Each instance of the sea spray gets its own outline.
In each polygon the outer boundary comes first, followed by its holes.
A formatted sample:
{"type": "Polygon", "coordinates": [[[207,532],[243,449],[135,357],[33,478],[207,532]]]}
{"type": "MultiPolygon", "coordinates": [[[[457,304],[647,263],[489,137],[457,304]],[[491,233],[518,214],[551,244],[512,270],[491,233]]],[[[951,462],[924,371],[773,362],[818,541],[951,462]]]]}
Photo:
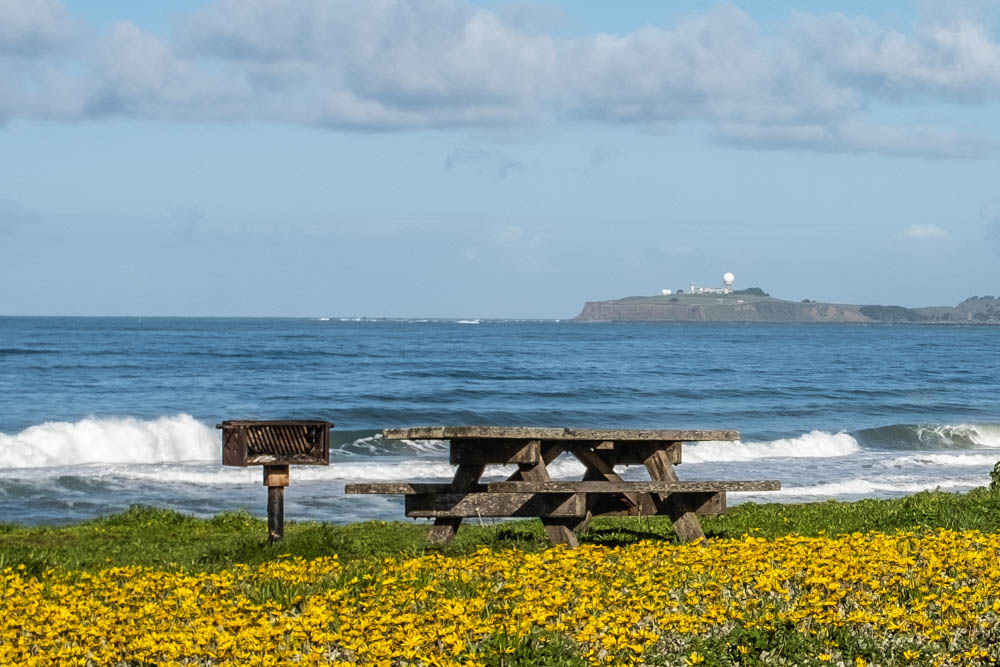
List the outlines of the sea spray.
{"type": "Polygon", "coordinates": [[[88,418],[75,422],[50,422],[32,426],[14,435],[0,434],[0,458],[7,467],[20,468],[60,466],[94,463],[147,463],[193,461],[206,461],[219,458],[220,442],[218,434],[212,428],[185,414],[150,420],[141,420],[129,417],[117,418],[88,418]]]}

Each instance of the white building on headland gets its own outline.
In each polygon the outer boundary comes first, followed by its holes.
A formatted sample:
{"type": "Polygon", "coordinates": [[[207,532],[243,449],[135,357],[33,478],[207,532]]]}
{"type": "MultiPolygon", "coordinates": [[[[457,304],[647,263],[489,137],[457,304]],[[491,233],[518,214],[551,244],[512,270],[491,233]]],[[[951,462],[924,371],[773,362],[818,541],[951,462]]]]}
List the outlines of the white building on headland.
{"type": "Polygon", "coordinates": [[[723,276],[723,287],[705,287],[697,286],[692,282],[690,286],[690,294],[729,294],[733,291],[732,287],[735,279],[734,273],[726,272],[723,276]]]}

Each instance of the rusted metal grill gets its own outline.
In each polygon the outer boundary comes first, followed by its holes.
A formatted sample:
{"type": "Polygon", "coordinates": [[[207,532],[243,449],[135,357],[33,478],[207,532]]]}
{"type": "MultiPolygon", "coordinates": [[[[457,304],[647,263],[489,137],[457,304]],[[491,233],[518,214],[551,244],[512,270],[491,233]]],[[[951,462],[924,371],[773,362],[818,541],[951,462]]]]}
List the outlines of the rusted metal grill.
{"type": "Polygon", "coordinates": [[[270,420],[266,421],[228,420],[216,425],[222,430],[223,442],[223,464],[234,466],[263,465],[263,484],[268,487],[268,542],[273,543],[283,538],[283,492],[290,479],[289,465],[329,465],[329,430],[335,425],[329,421],[306,420],[270,420]]]}
{"type": "Polygon", "coordinates": [[[308,420],[275,420],[267,421],[227,420],[216,426],[223,431],[223,464],[237,466],[260,465],[329,465],[329,429],[333,426],[332,422],[308,420]]]}

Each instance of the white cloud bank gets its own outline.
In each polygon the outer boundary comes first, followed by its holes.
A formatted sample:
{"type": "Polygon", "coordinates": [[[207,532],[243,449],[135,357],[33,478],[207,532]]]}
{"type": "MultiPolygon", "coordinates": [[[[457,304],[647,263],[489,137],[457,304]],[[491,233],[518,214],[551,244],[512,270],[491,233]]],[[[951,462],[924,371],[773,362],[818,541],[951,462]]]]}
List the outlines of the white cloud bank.
{"type": "Polygon", "coordinates": [[[1000,99],[1000,44],[984,24],[966,16],[927,19],[907,34],[841,14],[793,16],[771,37],[746,13],[731,4],[686,19],[669,28],[645,27],[626,34],[592,34],[571,38],[555,37],[511,12],[493,11],[455,0],[296,0],[218,0],[181,19],[176,33],[166,40],[124,21],[102,34],[86,33],[56,0],[0,0],[0,118],[75,119],[110,115],[206,121],[259,120],[350,130],[390,131],[423,128],[502,128],[536,126],[576,120],[664,128],[686,120],[707,123],[718,140],[735,146],[877,153],[896,156],[977,157],[992,153],[991,141],[962,127],[874,123],[869,110],[875,105],[896,109],[908,104],[991,104],[1000,99]]]}

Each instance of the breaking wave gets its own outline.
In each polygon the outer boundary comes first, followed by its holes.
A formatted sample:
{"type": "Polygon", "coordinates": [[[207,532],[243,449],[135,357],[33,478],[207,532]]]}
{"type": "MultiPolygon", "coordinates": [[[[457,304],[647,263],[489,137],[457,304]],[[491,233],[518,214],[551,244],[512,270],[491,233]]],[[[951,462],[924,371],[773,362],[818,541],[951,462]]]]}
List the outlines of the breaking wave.
{"type": "MultiPolygon", "coordinates": [[[[49,422],[29,427],[16,434],[0,434],[0,459],[10,468],[49,467],[91,464],[140,464],[197,462],[218,462],[221,454],[221,438],[217,430],[185,413],[148,420],[126,417],[91,417],[75,422],[49,422]]],[[[789,458],[793,459],[846,457],[863,450],[910,452],[908,456],[898,457],[898,465],[918,465],[979,466],[994,460],[985,450],[1000,449],[1000,424],[966,424],[926,425],[897,425],[856,431],[827,432],[816,430],[798,436],[772,440],[727,442],[721,441],[690,443],[683,448],[684,463],[717,463],[789,458]],[[977,450],[981,453],[960,453],[956,450],[977,450]]],[[[397,467],[393,459],[411,459],[409,477],[439,477],[447,468],[448,442],[441,440],[385,440],[377,430],[332,430],[331,435],[331,459],[343,472],[355,464],[371,471],[373,463],[384,460],[387,470],[397,467]],[[427,464],[428,470],[418,470],[418,466],[427,464]]],[[[556,461],[550,471],[557,476],[563,467],[570,476],[582,470],[569,456],[556,461]]]]}
{"type": "Polygon", "coordinates": [[[860,450],[859,444],[855,438],[846,432],[842,432],[833,434],[821,431],[813,431],[797,437],[761,442],[737,442],[715,441],[691,444],[684,447],[682,455],[684,463],[694,463],[744,461],[768,458],[783,458],[830,457],[847,456],[860,450]]]}
{"type": "Polygon", "coordinates": [[[186,414],[147,420],[131,418],[87,418],[77,422],[49,422],[33,426],[13,435],[0,433],[0,458],[8,467],[19,468],[62,466],[95,463],[150,463],[212,460],[220,458],[221,440],[216,431],[186,414]]]}
{"type": "Polygon", "coordinates": [[[866,448],[887,450],[935,450],[1000,448],[1000,424],[898,424],[889,426],[860,430],[855,435],[860,444],[866,448]]]}

